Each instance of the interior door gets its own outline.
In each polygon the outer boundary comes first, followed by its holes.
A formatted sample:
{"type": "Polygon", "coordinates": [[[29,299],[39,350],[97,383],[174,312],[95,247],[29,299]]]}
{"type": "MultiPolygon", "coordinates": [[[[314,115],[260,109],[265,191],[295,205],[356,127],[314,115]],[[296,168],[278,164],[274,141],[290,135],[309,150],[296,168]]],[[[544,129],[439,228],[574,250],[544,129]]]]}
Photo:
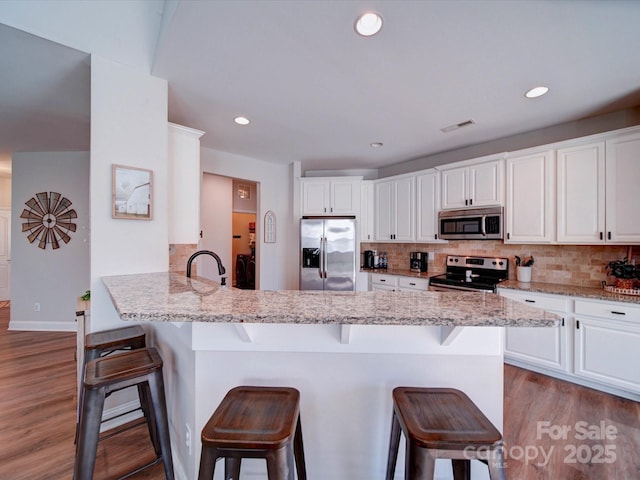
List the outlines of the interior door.
{"type": "Polygon", "coordinates": [[[0,300],[10,300],[10,231],[11,223],[10,219],[11,213],[9,209],[0,209],[0,300]]]}

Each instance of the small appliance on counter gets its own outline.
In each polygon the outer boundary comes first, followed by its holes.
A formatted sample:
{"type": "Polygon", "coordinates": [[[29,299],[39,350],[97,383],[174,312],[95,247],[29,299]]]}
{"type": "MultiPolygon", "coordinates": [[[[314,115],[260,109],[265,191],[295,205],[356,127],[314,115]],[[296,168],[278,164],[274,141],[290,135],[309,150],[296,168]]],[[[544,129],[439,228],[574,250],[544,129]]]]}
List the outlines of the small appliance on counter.
{"type": "Polygon", "coordinates": [[[365,250],[364,252],[363,250],[363,255],[362,268],[371,269],[375,268],[375,252],[372,250],[365,250]]]}
{"type": "Polygon", "coordinates": [[[428,271],[428,252],[410,252],[410,270],[415,272],[419,272],[423,273],[428,271]]]}

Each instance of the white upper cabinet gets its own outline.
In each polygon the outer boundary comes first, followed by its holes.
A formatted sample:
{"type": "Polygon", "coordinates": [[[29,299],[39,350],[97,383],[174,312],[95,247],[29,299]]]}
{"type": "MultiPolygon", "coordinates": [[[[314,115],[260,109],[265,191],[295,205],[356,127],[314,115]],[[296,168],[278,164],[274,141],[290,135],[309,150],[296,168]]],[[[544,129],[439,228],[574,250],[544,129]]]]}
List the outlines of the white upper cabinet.
{"type": "Polygon", "coordinates": [[[461,167],[442,169],[442,209],[454,209],[498,205],[502,205],[504,200],[504,160],[498,159],[492,161],[476,163],[461,167]]]}
{"type": "Polygon", "coordinates": [[[640,243],[640,209],[637,198],[640,187],[640,132],[635,132],[613,137],[606,141],[606,207],[605,211],[606,219],[606,242],[611,243],[619,243],[623,244],[640,243]]]}
{"type": "Polygon", "coordinates": [[[571,244],[628,244],[640,242],[640,210],[633,198],[640,185],[640,132],[631,132],[608,137],[602,136],[588,143],[557,149],[557,242],[571,244]]]}
{"type": "Polygon", "coordinates": [[[360,241],[363,242],[371,242],[374,237],[374,205],[373,194],[374,186],[372,181],[362,181],[361,186],[361,197],[359,223],[360,241]]]}
{"type": "Polygon", "coordinates": [[[361,177],[341,177],[321,178],[310,177],[308,178],[301,178],[302,215],[358,215],[360,208],[360,191],[361,177]]]}
{"type": "Polygon", "coordinates": [[[554,192],[555,188],[554,177],[554,150],[549,150],[519,154],[515,152],[506,159],[506,172],[505,243],[550,243],[554,241],[554,192]]]}
{"type": "Polygon", "coordinates": [[[439,172],[434,170],[416,175],[416,218],[417,222],[416,229],[416,241],[421,242],[433,242],[438,240],[438,214],[440,203],[440,177],[439,172]]]}
{"type": "Polygon", "coordinates": [[[375,220],[374,224],[375,230],[374,241],[394,241],[401,242],[414,241],[415,213],[415,205],[414,176],[405,176],[374,183],[374,202],[375,220]]]}
{"type": "Polygon", "coordinates": [[[557,243],[597,243],[605,241],[605,142],[601,141],[557,150],[557,243]]]}
{"type": "Polygon", "coordinates": [[[175,124],[168,123],[168,216],[169,244],[197,244],[199,240],[200,222],[200,197],[201,175],[200,160],[200,138],[204,132],[175,124]]]}

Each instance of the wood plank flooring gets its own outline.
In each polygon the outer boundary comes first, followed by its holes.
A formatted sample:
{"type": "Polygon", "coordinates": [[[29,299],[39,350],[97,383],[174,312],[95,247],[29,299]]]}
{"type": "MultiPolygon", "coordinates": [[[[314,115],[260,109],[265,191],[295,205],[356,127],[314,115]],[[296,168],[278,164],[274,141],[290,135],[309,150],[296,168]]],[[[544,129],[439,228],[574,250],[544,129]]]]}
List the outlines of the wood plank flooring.
{"type": "MultiPolygon", "coordinates": [[[[505,366],[505,411],[504,432],[508,478],[512,480],[625,480],[640,479],[640,404],[511,366],[505,366]],[[583,420],[588,426],[604,424],[606,429],[616,428],[616,439],[575,439],[575,424],[583,420]],[[547,422],[552,434],[557,426],[568,425],[572,428],[565,439],[554,440],[547,434],[538,435],[538,422],[547,422]],[[597,463],[594,459],[601,447],[603,451],[599,459],[604,460],[613,452],[616,460],[609,463],[597,463]],[[549,461],[545,464],[542,448],[549,461]],[[522,456],[529,452],[529,460],[522,456]]],[[[73,471],[76,393],[75,388],[75,333],[8,332],[9,309],[0,309],[0,480],[70,479],[73,471]]],[[[143,425],[99,444],[95,479],[113,479],[152,458],[154,453],[143,425]]],[[[156,480],[164,479],[162,466],[158,465],[131,478],[156,480]]],[[[345,479],[316,479],[321,480],[349,480],[345,479]]]]}

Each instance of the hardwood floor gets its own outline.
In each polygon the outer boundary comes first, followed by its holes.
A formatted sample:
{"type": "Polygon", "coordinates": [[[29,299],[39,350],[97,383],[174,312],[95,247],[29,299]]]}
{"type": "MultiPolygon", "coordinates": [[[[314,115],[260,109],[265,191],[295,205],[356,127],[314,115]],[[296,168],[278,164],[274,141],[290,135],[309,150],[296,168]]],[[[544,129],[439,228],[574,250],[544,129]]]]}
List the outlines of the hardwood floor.
{"type": "MultiPolygon", "coordinates": [[[[0,480],[44,480],[71,479],[73,474],[76,403],[77,399],[75,380],[76,370],[75,353],[76,333],[21,332],[8,332],[9,309],[0,309],[0,480]]],[[[155,455],[145,427],[141,426],[99,443],[94,479],[113,479],[153,459],[155,455]]],[[[158,465],[130,478],[135,479],[165,479],[162,466],[158,465]]]]}
{"type": "MultiPolygon", "coordinates": [[[[505,415],[504,430],[507,477],[512,480],[625,480],[640,479],[640,404],[511,366],[505,366],[505,415]],[[603,421],[605,429],[616,430],[616,439],[576,439],[576,423],[582,421],[588,426],[600,426],[603,421]],[[553,440],[547,433],[538,431],[544,425],[538,422],[547,422],[550,434],[565,424],[571,427],[566,439],[553,440]],[[596,463],[613,455],[616,459],[609,463],[596,463]]],[[[0,480],[70,479],[73,471],[76,394],[75,387],[75,333],[8,332],[9,309],[0,309],[0,480]]],[[[145,427],[141,426],[99,444],[95,479],[112,479],[153,458],[153,451],[145,427]]],[[[159,480],[165,477],[159,465],[130,478],[159,480]]],[[[321,480],[349,480],[345,479],[316,479],[321,480]]]]}

